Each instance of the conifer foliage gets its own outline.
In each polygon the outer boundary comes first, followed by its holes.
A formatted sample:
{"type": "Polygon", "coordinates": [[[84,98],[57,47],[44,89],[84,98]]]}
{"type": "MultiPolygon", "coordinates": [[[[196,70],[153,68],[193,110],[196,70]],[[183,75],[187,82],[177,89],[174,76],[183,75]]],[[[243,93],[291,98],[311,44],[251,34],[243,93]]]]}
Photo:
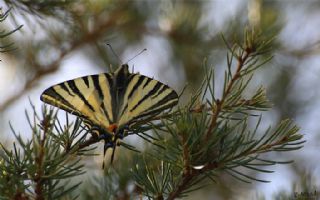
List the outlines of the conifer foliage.
{"type": "MultiPolygon", "coordinates": [[[[13,34],[15,32],[21,29],[23,25],[19,25],[18,27],[14,29],[9,31],[5,29],[0,29],[0,53],[3,53],[15,50],[14,43],[8,41],[9,36],[13,34]]],[[[5,10],[5,11],[0,8],[0,25],[3,25],[4,23],[7,19],[10,13],[11,9],[5,10]]],[[[5,26],[1,26],[3,27],[5,26]]]]}
{"type": "Polygon", "coordinates": [[[268,110],[271,106],[266,97],[266,90],[261,86],[248,96],[248,86],[257,70],[272,58],[270,55],[273,38],[266,38],[256,32],[246,30],[242,40],[228,41],[223,37],[228,50],[226,58],[227,64],[224,75],[223,84],[217,83],[216,79],[215,68],[204,66],[206,73],[202,84],[197,93],[192,96],[185,106],[181,104],[169,113],[165,113],[135,128],[132,132],[149,142],[145,149],[140,152],[130,151],[140,149],[132,145],[121,145],[129,148],[122,151],[131,156],[129,160],[123,159],[127,156],[118,152],[116,164],[108,166],[104,174],[91,179],[79,181],[79,177],[91,172],[81,160],[85,157],[94,156],[93,151],[99,141],[91,135],[83,124],[80,118],[70,122],[67,114],[64,125],[57,116],[57,110],[44,106],[40,114],[34,113],[26,115],[30,126],[32,138],[28,140],[23,137],[26,133],[18,133],[12,128],[16,141],[11,149],[2,145],[0,157],[0,199],[87,199],[91,198],[104,199],[137,199],[141,198],[170,200],[184,197],[210,183],[214,184],[221,173],[226,173],[238,180],[246,183],[258,181],[263,182],[270,181],[259,179],[249,174],[250,170],[259,173],[272,173],[270,166],[278,164],[286,164],[292,161],[280,161],[267,159],[264,155],[270,152],[283,152],[301,149],[304,142],[297,126],[289,119],[282,120],[276,127],[262,131],[260,126],[263,121],[263,112],[268,110]],[[252,121],[257,121],[253,127],[252,121]]]}

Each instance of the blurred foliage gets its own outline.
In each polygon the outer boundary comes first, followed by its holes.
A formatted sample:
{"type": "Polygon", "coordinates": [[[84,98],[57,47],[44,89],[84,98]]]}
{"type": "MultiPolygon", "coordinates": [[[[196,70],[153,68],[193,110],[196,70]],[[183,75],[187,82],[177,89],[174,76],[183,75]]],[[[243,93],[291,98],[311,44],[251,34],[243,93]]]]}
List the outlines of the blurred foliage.
{"type": "Polygon", "coordinates": [[[301,172],[301,176],[297,182],[292,185],[291,192],[290,192],[283,190],[273,195],[275,200],[290,200],[288,199],[303,200],[307,199],[310,200],[316,200],[320,198],[319,190],[315,185],[315,180],[312,176],[311,174],[305,172],[301,172]]]}
{"type": "MultiPolygon", "coordinates": [[[[122,57],[126,53],[126,49],[135,48],[148,48],[146,41],[152,39],[160,40],[167,60],[163,59],[161,64],[175,69],[177,73],[184,73],[185,77],[176,88],[182,88],[188,82],[182,101],[200,86],[206,73],[201,64],[206,56],[208,64],[215,66],[216,76],[223,78],[223,72],[227,63],[225,57],[227,50],[220,37],[222,31],[227,41],[232,41],[243,36],[243,26],[249,25],[262,32],[266,37],[280,33],[286,22],[283,16],[284,5],[279,1],[266,1],[256,0],[244,1],[234,10],[230,10],[230,15],[213,16],[218,8],[225,8],[215,1],[201,1],[197,2],[187,1],[105,1],[101,0],[93,1],[81,0],[77,1],[67,0],[4,0],[1,28],[5,26],[3,34],[11,33],[24,25],[20,36],[18,31],[1,41],[1,46],[20,49],[8,52],[18,63],[17,74],[21,75],[21,86],[11,95],[6,95],[4,101],[0,103],[0,115],[10,108],[16,101],[38,85],[40,80],[45,80],[47,76],[58,71],[64,61],[76,53],[83,52],[82,56],[90,60],[97,66],[106,66],[106,71],[115,69],[109,69],[110,63],[114,66],[119,65],[118,61],[105,46],[105,42],[111,43],[116,52],[122,57]],[[11,21],[15,28],[8,28],[8,13],[9,9],[11,21]],[[212,19],[219,17],[220,21],[212,19]]],[[[275,106],[277,114],[277,119],[289,118],[296,118],[299,112],[295,109],[302,105],[290,95],[291,85],[298,73],[295,69],[297,62],[288,62],[287,60],[307,57],[311,55],[318,54],[319,50],[316,44],[304,49],[291,49],[277,39],[271,43],[273,53],[283,58],[266,64],[266,69],[276,65],[276,73],[269,70],[264,70],[261,79],[267,77],[268,81],[272,82],[267,95],[275,106]],[[288,69],[289,65],[290,72],[282,69],[288,69]]],[[[232,193],[229,188],[217,191],[216,195],[231,199],[232,193]]],[[[221,188],[226,188],[224,184],[230,184],[229,177],[219,177],[221,188]]],[[[305,4],[311,10],[319,8],[319,4],[313,1],[305,4]]],[[[234,187],[239,187],[243,183],[231,181],[234,187]]],[[[282,153],[275,155],[282,159],[282,153]]],[[[223,84],[218,79],[216,85],[223,84]]],[[[111,180],[118,179],[112,176],[111,180]]],[[[298,31],[291,34],[299,34],[298,31]]],[[[252,177],[256,174],[251,172],[252,177]]]]}
{"type": "Polygon", "coordinates": [[[23,25],[21,25],[14,29],[9,31],[7,31],[4,29],[4,25],[3,25],[5,21],[8,17],[10,13],[10,9],[9,9],[4,12],[3,11],[1,7],[0,10],[0,21],[1,25],[0,36],[0,53],[2,53],[14,50],[15,49],[14,44],[13,42],[8,42],[8,36],[9,36],[15,32],[22,28],[23,25]]]}

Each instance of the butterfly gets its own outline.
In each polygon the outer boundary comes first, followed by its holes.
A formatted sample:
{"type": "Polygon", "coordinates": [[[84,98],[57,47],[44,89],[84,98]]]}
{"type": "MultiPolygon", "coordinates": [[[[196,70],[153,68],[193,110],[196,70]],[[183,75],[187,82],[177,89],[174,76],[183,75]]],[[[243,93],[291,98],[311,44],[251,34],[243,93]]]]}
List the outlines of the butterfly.
{"type": "Polygon", "coordinates": [[[86,76],[63,82],[48,88],[42,94],[40,99],[44,102],[57,107],[81,118],[91,133],[97,136],[105,141],[104,148],[104,154],[108,148],[113,148],[111,162],[112,162],[117,141],[123,139],[125,130],[126,132],[134,125],[142,121],[147,121],[158,115],[165,110],[171,108],[177,104],[179,99],[177,93],[167,85],[146,76],[129,72],[127,64],[123,64],[114,72],[86,76]]]}

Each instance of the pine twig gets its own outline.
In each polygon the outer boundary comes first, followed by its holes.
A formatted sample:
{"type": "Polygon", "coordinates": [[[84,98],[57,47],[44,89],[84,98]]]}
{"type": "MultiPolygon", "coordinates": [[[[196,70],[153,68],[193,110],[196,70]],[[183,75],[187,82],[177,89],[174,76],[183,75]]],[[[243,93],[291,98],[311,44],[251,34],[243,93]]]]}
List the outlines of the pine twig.
{"type": "Polygon", "coordinates": [[[186,176],[184,176],[182,181],[181,184],[178,185],[176,190],[175,190],[171,193],[170,194],[167,199],[168,200],[173,200],[179,196],[182,192],[188,185],[192,180],[194,177],[194,175],[190,174],[186,176]]]}
{"type": "Polygon", "coordinates": [[[212,107],[213,112],[213,116],[212,116],[210,125],[207,132],[206,139],[209,139],[212,134],[213,130],[216,126],[218,118],[219,115],[223,107],[223,105],[227,96],[229,95],[234,84],[241,76],[241,71],[243,68],[252,51],[250,48],[248,48],[244,51],[244,55],[238,56],[237,60],[238,60],[236,71],[233,76],[229,83],[228,82],[227,88],[223,93],[221,100],[217,99],[216,98],[215,104],[217,105],[212,107]]]}
{"type": "Polygon", "coordinates": [[[270,144],[261,145],[261,146],[255,149],[249,150],[251,151],[244,152],[236,156],[224,161],[220,163],[219,162],[215,162],[209,163],[205,165],[200,169],[198,169],[190,168],[189,173],[183,173],[183,177],[181,183],[177,186],[175,190],[169,194],[167,200],[173,200],[179,197],[180,195],[197,176],[201,175],[213,170],[225,167],[228,162],[252,155],[254,155],[272,150],[275,147],[280,146],[289,142],[290,142],[290,137],[286,136],[285,136],[283,137],[282,137],[278,140],[270,144]]]}
{"type": "Polygon", "coordinates": [[[50,119],[47,115],[42,122],[43,128],[43,138],[38,138],[40,139],[40,143],[39,147],[40,151],[36,157],[35,161],[37,169],[35,170],[37,171],[35,176],[34,179],[34,180],[36,184],[35,188],[36,200],[44,200],[43,191],[43,178],[42,178],[44,173],[43,172],[43,164],[45,153],[45,146],[47,135],[48,130],[50,126],[50,119]]]}

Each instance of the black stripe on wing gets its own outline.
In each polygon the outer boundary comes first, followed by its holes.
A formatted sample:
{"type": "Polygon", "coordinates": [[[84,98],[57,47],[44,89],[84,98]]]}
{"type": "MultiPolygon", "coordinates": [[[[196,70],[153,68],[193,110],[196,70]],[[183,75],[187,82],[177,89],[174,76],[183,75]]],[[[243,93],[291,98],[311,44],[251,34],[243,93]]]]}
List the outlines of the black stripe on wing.
{"type": "Polygon", "coordinates": [[[98,75],[92,75],[91,78],[93,82],[94,86],[95,89],[97,90],[99,97],[101,101],[102,102],[103,102],[104,96],[104,95],[100,86],[99,77],[98,75]]]}
{"type": "Polygon", "coordinates": [[[130,112],[132,112],[147,99],[150,98],[151,98],[151,96],[155,94],[163,84],[159,82],[158,81],[151,91],[148,92],[148,94],[144,95],[142,99],[140,99],[138,103],[136,105],[135,104],[131,110],[130,108],[130,112]]]}
{"type": "Polygon", "coordinates": [[[94,112],[95,111],[94,108],[83,95],[76,85],[74,80],[69,80],[71,81],[67,81],[67,83],[74,94],[78,96],[84,103],[88,108],[94,112]]]}
{"type": "MultiPolygon", "coordinates": [[[[65,84],[67,84],[67,82],[64,82],[58,85],[62,88],[60,89],[62,89],[67,92],[70,96],[76,96],[72,93],[71,93],[69,89],[65,84]]],[[[54,85],[53,87],[55,87],[54,85]]]]}
{"type": "Polygon", "coordinates": [[[109,84],[110,88],[111,91],[114,86],[112,74],[108,73],[106,73],[104,74],[109,84]]]}
{"type": "Polygon", "coordinates": [[[111,123],[114,121],[112,121],[106,108],[105,107],[104,103],[102,103],[101,106],[103,112],[110,124],[111,123]]]}
{"type": "Polygon", "coordinates": [[[154,116],[165,110],[174,106],[178,103],[178,96],[175,91],[171,90],[173,91],[170,93],[162,99],[156,104],[155,104],[147,110],[139,115],[133,118],[132,121],[132,122],[147,116],[153,117],[154,116]]]}
{"type": "MultiPolygon", "coordinates": [[[[145,79],[145,77],[143,76],[139,76],[138,80],[133,87],[128,96],[128,99],[130,99],[134,93],[138,88],[139,86],[140,88],[141,84],[145,79]]],[[[133,77],[129,80],[131,81],[134,76],[130,76],[133,77]]]]}
{"type": "MultiPolygon", "coordinates": [[[[49,88],[43,92],[44,93],[40,96],[40,100],[41,100],[44,102],[52,105],[62,109],[70,113],[78,116],[82,118],[86,119],[87,117],[80,113],[75,107],[56,91],[55,87],[59,87],[59,85],[49,88]]],[[[61,87],[62,85],[61,83],[60,85],[61,89],[67,91],[69,90],[65,87],[61,87]]]]}
{"type": "Polygon", "coordinates": [[[160,82],[145,76],[137,74],[132,75],[134,78],[128,84],[124,101],[124,103],[121,108],[121,117],[119,121],[119,127],[120,127],[126,124],[131,124],[140,119],[150,118],[160,113],[160,112],[172,107],[178,103],[178,96],[175,91],[166,85],[160,82]]]}
{"type": "Polygon", "coordinates": [[[147,80],[145,84],[144,83],[143,88],[144,88],[149,84],[152,79],[148,77],[144,77],[148,79],[147,80]]]}
{"type": "Polygon", "coordinates": [[[155,97],[151,97],[154,98],[155,98],[161,94],[166,90],[169,88],[165,85],[161,85],[164,86],[159,90],[158,91],[155,97]]]}
{"type": "MultiPolygon", "coordinates": [[[[104,101],[105,97],[101,88],[101,84],[105,84],[104,83],[100,83],[99,79],[99,75],[93,75],[91,76],[90,76],[93,83],[95,89],[97,90],[100,102],[100,106],[104,114],[109,122],[111,122],[111,120],[108,112],[106,107],[105,106],[104,101]]],[[[108,79],[105,80],[109,81],[108,79]]],[[[110,86],[110,81],[109,84],[110,86]]]]}
{"type": "MultiPolygon", "coordinates": [[[[126,90],[128,90],[128,86],[131,84],[134,84],[130,91],[126,91],[127,92],[129,92],[130,93],[125,96],[124,97],[123,102],[121,102],[125,105],[122,105],[121,111],[119,116],[122,116],[126,111],[127,113],[128,105],[128,99],[129,101],[132,97],[132,96],[139,88],[143,82],[144,81],[147,79],[146,83],[151,82],[149,81],[153,80],[147,77],[136,74],[131,74],[128,79],[127,83],[126,90]],[[135,83],[131,83],[134,79],[135,81],[135,83]],[[137,80],[133,78],[136,78],[137,76],[138,80],[137,80]]],[[[143,85],[146,86],[146,84],[143,85]]]]}
{"type": "Polygon", "coordinates": [[[82,77],[82,79],[87,87],[88,89],[90,85],[89,84],[89,77],[91,76],[84,76],[86,77],[82,77]]]}
{"type": "Polygon", "coordinates": [[[178,96],[176,92],[172,90],[169,94],[163,97],[162,99],[158,100],[157,104],[155,104],[151,107],[148,109],[151,111],[156,108],[161,107],[163,105],[167,106],[165,107],[170,107],[177,104],[178,102],[178,96]],[[167,104],[169,105],[166,105],[167,104]]]}
{"type": "MultiPolygon", "coordinates": [[[[60,104],[64,104],[69,107],[73,108],[73,105],[72,105],[67,101],[57,92],[56,91],[54,87],[51,87],[44,91],[40,98],[41,101],[42,99],[42,101],[50,104],[54,104],[55,106],[60,107],[60,104]],[[56,100],[56,101],[60,103],[55,103],[48,99],[47,96],[51,97],[51,98],[56,100]]],[[[64,90],[66,89],[64,87],[60,87],[64,90]]]]}

